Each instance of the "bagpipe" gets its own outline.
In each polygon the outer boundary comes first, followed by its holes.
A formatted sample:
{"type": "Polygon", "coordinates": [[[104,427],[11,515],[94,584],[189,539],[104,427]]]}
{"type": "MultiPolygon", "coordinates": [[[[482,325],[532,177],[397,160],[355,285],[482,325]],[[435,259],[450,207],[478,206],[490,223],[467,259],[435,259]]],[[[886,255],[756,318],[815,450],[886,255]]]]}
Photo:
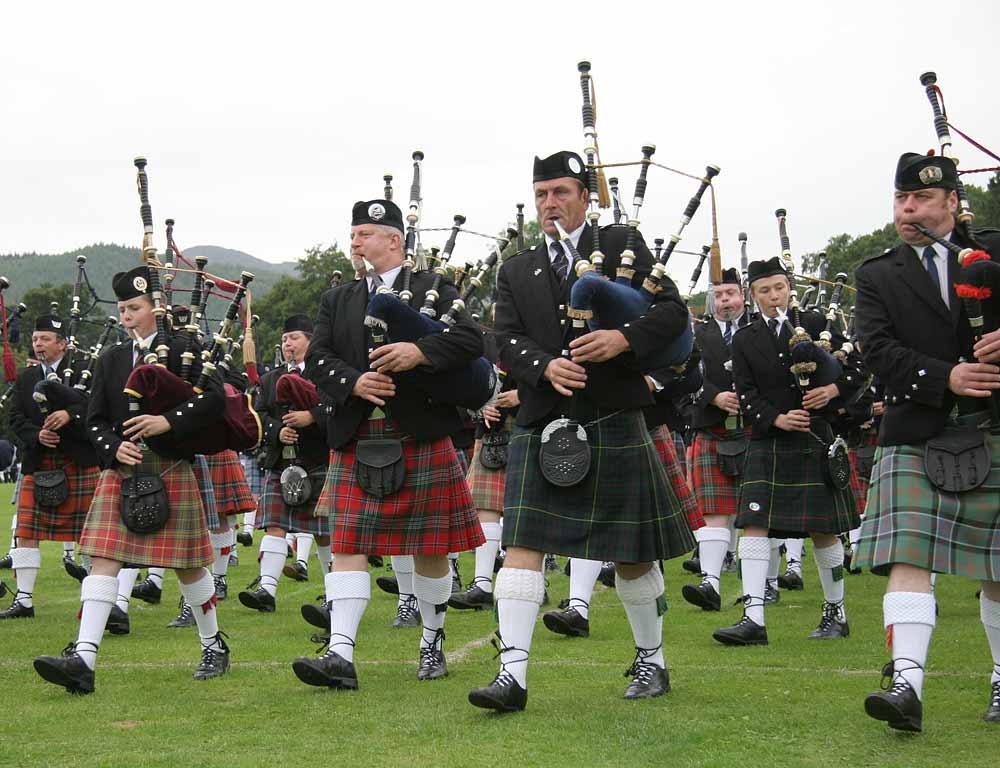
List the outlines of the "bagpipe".
{"type": "MultiPolygon", "coordinates": [[[[280,376],[275,385],[275,400],[282,415],[294,410],[312,410],[320,404],[319,397],[315,384],[294,371],[295,361],[288,362],[288,372],[280,376]]],[[[296,446],[292,444],[282,446],[282,458],[286,465],[280,475],[280,481],[282,497],[287,506],[299,506],[313,499],[320,489],[314,488],[307,469],[300,464],[296,446]]]]}
{"type": "MultiPolygon", "coordinates": [[[[383,286],[369,299],[364,322],[370,333],[373,348],[389,343],[418,341],[430,334],[447,333],[491,269],[497,264],[501,252],[517,234],[515,230],[508,230],[507,237],[499,237],[490,255],[469,272],[468,284],[460,287],[460,295],[439,319],[434,309],[458,235],[465,221],[465,216],[456,215],[447,243],[434,270],[435,274],[431,289],[426,294],[423,306],[418,310],[411,306],[411,279],[417,256],[417,234],[421,205],[421,164],[424,154],[417,150],[413,154],[413,180],[411,185],[405,239],[405,254],[400,277],[400,289],[397,296],[389,286],[383,286]]],[[[408,382],[439,403],[478,410],[494,395],[497,380],[493,364],[483,356],[459,369],[435,372],[419,368],[392,375],[398,384],[408,382]]]]}
{"type": "MultiPolygon", "coordinates": [[[[211,342],[201,353],[198,380],[193,381],[197,328],[195,321],[201,318],[209,292],[204,279],[197,310],[192,313],[192,324],[185,327],[186,338],[179,371],[169,370],[170,363],[166,306],[159,275],[162,266],[157,259],[153,236],[153,222],[148,190],[145,158],[135,158],[141,217],[144,231],[142,258],[149,270],[149,287],[156,324],[155,349],[142,355],[143,363],[132,370],[125,387],[132,412],[162,415],[202,393],[210,386],[218,386],[215,376],[228,350],[235,321],[254,275],[244,270],[218,330],[213,336],[211,342]]],[[[248,395],[228,383],[223,383],[225,402],[221,424],[209,424],[204,431],[190,438],[180,440],[170,431],[147,439],[147,443],[155,452],[165,455],[213,454],[229,449],[240,451],[253,450],[261,443],[262,429],[259,417],[253,410],[248,395]]],[[[202,266],[208,261],[199,261],[202,266]]]]}

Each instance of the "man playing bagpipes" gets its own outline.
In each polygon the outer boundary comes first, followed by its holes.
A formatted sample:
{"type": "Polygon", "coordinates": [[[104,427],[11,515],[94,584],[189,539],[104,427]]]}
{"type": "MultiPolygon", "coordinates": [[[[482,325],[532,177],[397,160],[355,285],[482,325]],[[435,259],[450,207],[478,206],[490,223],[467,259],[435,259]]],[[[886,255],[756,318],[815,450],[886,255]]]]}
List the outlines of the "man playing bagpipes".
{"type": "Polygon", "coordinates": [[[86,399],[81,397],[78,402],[65,408],[53,409],[41,393],[41,403],[36,399],[37,385],[53,374],[62,380],[67,361],[64,321],[51,314],[37,317],[32,339],[33,354],[42,364],[25,368],[18,375],[10,411],[10,429],[21,448],[23,480],[17,506],[17,546],[10,553],[17,580],[17,592],[10,607],[0,612],[0,619],[34,618],[33,591],[41,560],[40,541],[78,542],[96,488],[99,474],[97,455],[87,436],[84,423],[86,399]]]}
{"type": "MultiPolygon", "coordinates": [[[[471,364],[483,354],[482,334],[463,309],[446,332],[429,333],[415,342],[379,343],[365,323],[368,304],[381,287],[412,293],[412,307],[422,307],[427,291],[438,282],[432,272],[411,273],[404,265],[403,220],[399,207],[387,200],[358,201],[352,211],[351,258],[364,258],[372,267],[364,278],[325,291],[307,358],[307,375],[332,403],[332,413],[326,420],[327,443],[332,449],[329,471],[315,513],[329,517],[335,563],[325,582],[331,613],[329,652],[319,658],[301,657],[292,664],[298,678],[310,685],[355,689],[358,684],[353,658],[358,626],[371,595],[367,558],[369,553],[414,555],[413,589],[419,604],[422,626],[417,677],[423,681],[447,675],[443,650],[445,611],[453,587],[446,554],[474,549],[484,540],[450,436],[461,426],[456,408],[433,399],[418,383],[426,372],[448,375],[471,364]]],[[[447,314],[458,295],[451,281],[441,281],[433,307],[437,318],[447,314]]]]}
{"type": "MultiPolygon", "coordinates": [[[[827,351],[822,358],[833,368],[813,366],[818,371],[805,381],[793,373],[792,340],[818,350],[813,341],[825,329],[825,320],[819,313],[794,313],[788,321],[792,280],[778,256],[768,260],[749,263],[748,282],[752,297],[760,309],[760,316],[735,334],[732,347],[733,375],[744,422],[753,429],[742,473],[736,525],[743,530],[738,547],[743,585],[744,616],[737,624],[714,631],[713,638],[726,645],[766,645],[768,641],[764,615],[765,591],[773,539],[810,535],[825,600],[819,625],[809,636],[812,640],[846,637],[849,631],[844,605],[843,547],[837,536],[858,525],[858,517],[849,486],[849,463],[845,444],[836,441],[827,416],[851,397],[862,383],[849,365],[841,366],[827,351]]],[[[831,344],[839,350],[844,339],[834,332],[831,344]]]]}
{"type": "MultiPolygon", "coordinates": [[[[594,239],[584,217],[588,204],[587,176],[580,156],[565,151],[534,161],[534,203],[546,242],[507,261],[499,272],[496,320],[500,360],[516,380],[521,403],[510,443],[505,493],[503,540],[507,555],[495,582],[494,597],[499,619],[500,672],[489,685],[469,692],[472,705],[504,712],[523,710],[527,701],[526,674],[534,626],[544,594],[543,553],[617,561],[617,591],[628,614],[637,649],[626,698],[660,695],[670,689],[661,646],[664,580],[655,560],[676,557],[690,550],[694,543],[686,518],[647,429],[641,408],[654,402],[651,389],[643,374],[642,358],[652,350],[664,347],[687,330],[689,315],[672,282],[665,278],[647,314],[620,329],[595,331],[571,340],[566,308],[576,276],[571,254],[557,238],[557,221],[574,242],[594,239]]],[[[606,274],[614,274],[626,241],[624,227],[601,240],[606,274]]],[[[641,284],[653,261],[648,249],[637,239],[634,285],[641,284]]]]}
{"type": "MultiPolygon", "coordinates": [[[[307,315],[297,314],[285,319],[281,340],[282,349],[287,365],[268,371],[260,380],[254,405],[264,425],[264,448],[260,463],[268,472],[258,508],[257,526],[265,532],[260,544],[260,575],[238,598],[244,606],[262,612],[274,612],[278,581],[286,560],[286,532],[305,533],[314,535],[325,578],[331,559],[328,517],[315,515],[315,506],[326,476],[329,452],[325,440],[325,407],[320,405],[315,386],[303,376],[306,355],[313,332],[313,323],[307,315]]],[[[306,563],[295,563],[304,570],[306,563]]]]}
{"type": "MultiPolygon", "coordinates": [[[[61,657],[39,656],[33,665],[40,676],[76,695],[94,692],[94,667],[104,628],[118,593],[117,573],[125,564],[175,568],[185,597],[194,608],[203,655],[194,675],[195,679],[209,679],[225,673],[229,666],[229,650],[218,628],[214,583],[208,567],[212,561],[212,551],[196,482],[189,461],[194,449],[183,447],[208,430],[219,429],[225,400],[219,380],[208,380],[202,392],[159,415],[140,414],[129,406],[142,405],[136,393],[126,394],[126,384],[148,350],[158,348],[169,356],[169,370],[179,370],[187,345],[183,337],[161,338],[154,306],[150,268],[143,266],[115,275],[113,282],[122,326],[136,339],[112,348],[98,359],[87,415],[87,432],[104,468],[80,540],[80,551],[93,557],[91,573],[82,581],[79,638],[67,646],[61,657]],[[145,441],[156,441],[163,454],[154,451],[145,441]]],[[[201,368],[199,357],[193,363],[196,376],[201,368]]]]}
{"type": "Polygon", "coordinates": [[[1000,384],[1000,332],[997,328],[996,298],[1000,232],[971,233],[963,216],[956,219],[962,189],[955,163],[950,158],[906,153],[898,161],[895,178],[894,223],[902,243],[864,262],[856,271],[857,296],[855,318],[862,354],[884,389],[885,406],[855,565],[889,576],[882,609],[892,660],[882,671],[889,683],[865,699],[865,713],[897,730],[922,731],[922,691],[927,654],[936,620],[931,574],[944,573],[982,581],[980,612],[992,655],[991,700],[983,719],[1000,723],[1000,471],[1000,445],[997,394],[1000,384]]]}

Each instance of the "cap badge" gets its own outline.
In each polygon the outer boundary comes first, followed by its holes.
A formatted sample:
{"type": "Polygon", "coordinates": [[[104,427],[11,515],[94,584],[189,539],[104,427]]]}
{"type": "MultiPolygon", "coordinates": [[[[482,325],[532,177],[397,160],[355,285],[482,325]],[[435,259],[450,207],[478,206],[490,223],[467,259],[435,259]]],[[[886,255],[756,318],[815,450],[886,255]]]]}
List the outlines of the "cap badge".
{"type": "Polygon", "coordinates": [[[148,285],[146,279],[140,276],[134,277],[132,282],[134,289],[141,292],[146,292],[148,285]]]}
{"type": "Polygon", "coordinates": [[[368,209],[368,217],[375,221],[378,221],[384,218],[386,213],[385,207],[379,203],[372,203],[368,209]]]}
{"type": "Polygon", "coordinates": [[[56,329],[60,329],[62,326],[62,321],[52,320],[51,323],[52,327],[56,329]]]}
{"type": "Polygon", "coordinates": [[[920,180],[923,184],[927,185],[941,182],[943,179],[943,173],[939,167],[931,165],[920,170],[918,174],[920,180]]]}
{"type": "Polygon", "coordinates": [[[579,160],[575,157],[570,156],[567,160],[567,165],[570,171],[575,174],[578,174],[582,172],[582,166],[579,160]]]}

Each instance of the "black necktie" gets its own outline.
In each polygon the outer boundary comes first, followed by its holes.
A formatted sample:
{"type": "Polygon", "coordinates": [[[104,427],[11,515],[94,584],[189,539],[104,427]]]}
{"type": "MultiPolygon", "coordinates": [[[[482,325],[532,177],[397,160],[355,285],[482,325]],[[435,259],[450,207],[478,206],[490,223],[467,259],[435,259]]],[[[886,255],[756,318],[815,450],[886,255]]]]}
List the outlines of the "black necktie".
{"type": "Polygon", "coordinates": [[[941,280],[936,261],[936,250],[931,246],[926,246],[923,252],[923,257],[927,271],[933,284],[939,295],[941,295],[941,280]]]}
{"type": "Polygon", "coordinates": [[[372,294],[376,293],[378,289],[384,285],[384,282],[381,276],[377,274],[373,274],[372,279],[372,294]]]}
{"type": "Polygon", "coordinates": [[[772,335],[776,337],[778,332],[779,325],[778,324],[779,322],[777,318],[769,318],[767,322],[770,331],[772,335]]]}
{"type": "Polygon", "coordinates": [[[726,326],[724,334],[724,341],[727,346],[731,346],[732,340],[732,335],[733,331],[732,328],[733,324],[732,321],[726,321],[726,326]]]}
{"type": "Polygon", "coordinates": [[[569,263],[564,250],[559,241],[554,241],[550,247],[553,254],[553,258],[551,266],[557,277],[561,280],[565,279],[568,272],[569,263]]]}

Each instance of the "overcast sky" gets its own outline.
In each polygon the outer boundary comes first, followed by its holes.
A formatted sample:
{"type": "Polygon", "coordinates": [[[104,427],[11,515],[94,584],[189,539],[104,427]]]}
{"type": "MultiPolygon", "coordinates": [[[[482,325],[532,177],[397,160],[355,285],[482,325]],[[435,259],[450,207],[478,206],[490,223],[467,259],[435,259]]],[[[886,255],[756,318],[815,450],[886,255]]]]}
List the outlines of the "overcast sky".
{"type": "MultiPolygon", "coordinates": [[[[656,143],[655,161],[700,174],[709,162],[723,168],[716,182],[723,259],[738,264],[737,232],[748,231],[752,259],[779,253],[774,208],[786,206],[793,252],[820,250],[832,234],[865,234],[889,221],[894,163],[901,152],[936,147],[930,109],[917,77],[925,70],[937,70],[953,123],[987,145],[1000,149],[1000,72],[994,39],[1000,17],[996,2],[674,3],[295,3],[24,3],[5,5],[0,36],[0,175],[0,251],[60,252],[97,241],[141,244],[132,157],[148,157],[152,205],[162,249],[162,219],[174,216],[179,245],[218,244],[273,261],[293,260],[312,244],[347,243],[352,202],[382,195],[382,173],[393,172],[404,208],[413,149],[425,151],[424,226],[447,226],[456,212],[465,214],[472,229],[494,233],[513,219],[515,202],[531,203],[532,156],[583,147],[577,60],[590,58],[599,102],[598,130],[604,162],[638,159],[641,144],[656,143]]],[[[696,182],[653,168],[641,218],[647,241],[672,233],[696,182]]],[[[710,240],[708,196],[679,247],[694,250],[710,240]]],[[[958,139],[957,152],[967,168],[992,164],[958,139]]],[[[694,258],[673,260],[673,277],[686,289],[694,258]]],[[[482,256],[481,240],[461,239],[455,255],[482,256]]],[[[630,201],[636,170],[621,172],[624,197],[630,201]]]]}

